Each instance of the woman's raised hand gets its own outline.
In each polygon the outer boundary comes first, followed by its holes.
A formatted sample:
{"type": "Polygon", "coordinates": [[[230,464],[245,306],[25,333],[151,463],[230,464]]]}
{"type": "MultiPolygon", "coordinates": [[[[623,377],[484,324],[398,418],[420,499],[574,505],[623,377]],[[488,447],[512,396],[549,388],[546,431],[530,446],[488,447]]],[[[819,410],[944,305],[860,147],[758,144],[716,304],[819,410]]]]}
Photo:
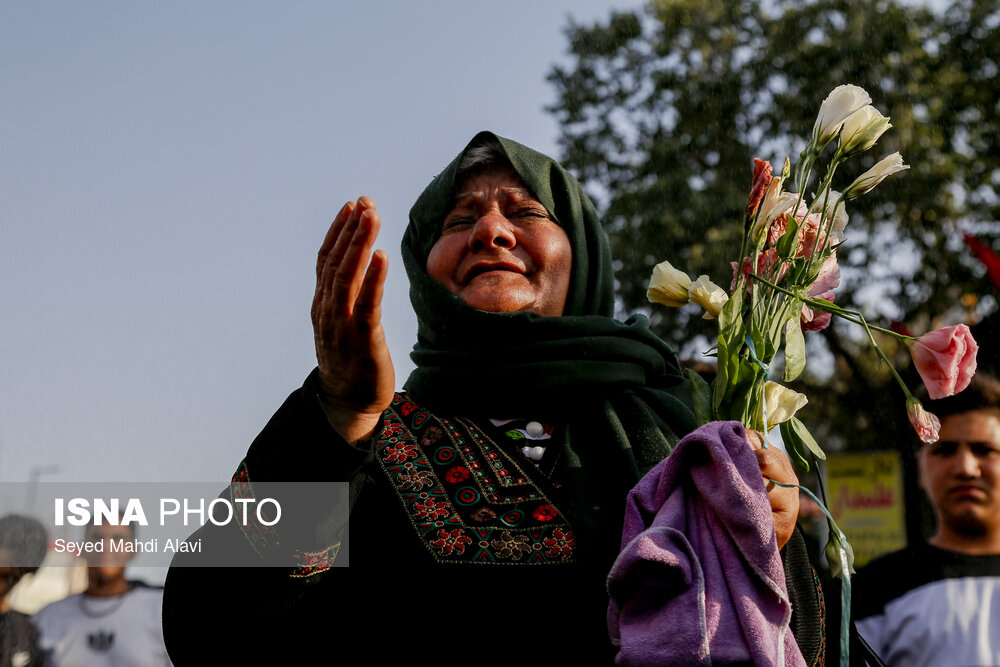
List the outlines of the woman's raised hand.
{"type": "Polygon", "coordinates": [[[317,265],[317,284],[311,311],[323,406],[330,423],[347,442],[352,444],[370,436],[380,422],[382,412],[390,405],[395,389],[395,374],[381,321],[381,303],[388,266],[388,256],[381,250],[372,251],[380,226],[380,217],[371,198],[361,197],[358,201],[345,204],[334,220],[319,251],[317,265]]]}

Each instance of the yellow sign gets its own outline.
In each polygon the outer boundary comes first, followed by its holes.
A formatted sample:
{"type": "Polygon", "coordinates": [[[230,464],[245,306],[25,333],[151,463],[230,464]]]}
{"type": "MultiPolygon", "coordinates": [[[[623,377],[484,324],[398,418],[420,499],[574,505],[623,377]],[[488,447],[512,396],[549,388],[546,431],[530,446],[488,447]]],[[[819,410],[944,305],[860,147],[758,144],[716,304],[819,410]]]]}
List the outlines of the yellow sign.
{"type": "Polygon", "coordinates": [[[880,555],[903,548],[906,544],[903,474],[898,454],[893,451],[829,455],[826,468],[831,513],[855,550],[855,566],[860,566],[880,555]]]}

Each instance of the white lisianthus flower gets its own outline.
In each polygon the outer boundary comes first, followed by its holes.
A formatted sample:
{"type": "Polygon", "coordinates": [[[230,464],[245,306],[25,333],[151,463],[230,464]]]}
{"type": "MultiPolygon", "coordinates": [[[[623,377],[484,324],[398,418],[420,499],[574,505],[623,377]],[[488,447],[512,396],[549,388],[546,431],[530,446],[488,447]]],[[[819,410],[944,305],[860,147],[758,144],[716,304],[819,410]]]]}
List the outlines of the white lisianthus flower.
{"type": "Polygon", "coordinates": [[[828,195],[823,195],[826,205],[826,210],[825,214],[828,218],[832,218],[832,223],[830,229],[830,238],[832,243],[836,244],[841,243],[844,239],[844,231],[848,223],[848,216],[845,203],[841,199],[842,196],[840,192],[832,189],[828,191],[828,195]]]}
{"type": "Polygon", "coordinates": [[[759,244],[763,235],[766,234],[772,223],[777,217],[790,211],[794,206],[799,197],[797,193],[781,191],[782,178],[775,177],[771,181],[759,208],[756,221],[751,237],[755,244],[759,244]]]}
{"type": "Polygon", "coordinates": [[[757,215],[751,238],[757,244],[761,237],[769,227],[770,222],[773,217],[771,214],[781,194],[781,187],[782,179],[779,177],[773,177],[769,183],[764,196],[758,208],[757,215]]]}
{"type": "Polygon", "coordinates": [[[766,410],[766,423],[769,428],[784,422],[791,418],[797,410],[807,404],[808,400],[805,394],[797,392],[775,382],[767,381],[764,386],[764,395],[766,410]]]}
{"type": "Polygon", "coordinates": [[[814,126],[813,135],[813,142],[817,151],[821,149],[835,137],[848,117],[855,112],[871,102],[869,94],[861,87],[849,84],[845,84],[837,87],[829,94],[822,104],[814,126]]]}
{"type": "Polygon", "coordinates": [[[654,267],[647,293],[648,301],[674,307],[679,307],[688,303],[688,288],[692,282],[689,276],[682,271],[675,269],[667,260],[654,267]]]}
{"type": "Polygon", "coordinates": [[[849,155],[867,150],[872,147],[883,133],[891,127],[888,117],[884,116],[870,104],[856,111],[848,117],[844,123],[840,139],[840,149],[849,155]]]}
{"type": "Polygon", "coordinates": [[[889,176],[909,168],[909,165],[904,165],[900,152],[896,152],[884,158],[856,179],[844,192],[844,198],[850,200],[868,192],[889,176]]]}
{"type": "Polygon", "coordinates": [[[704,319],[716,319],[729,298],[728,294],[720,287],[710,281],[707,275],[702,275],[688,287],[688,295],[690,302],[696,303],[705,309],[704,319]]]}

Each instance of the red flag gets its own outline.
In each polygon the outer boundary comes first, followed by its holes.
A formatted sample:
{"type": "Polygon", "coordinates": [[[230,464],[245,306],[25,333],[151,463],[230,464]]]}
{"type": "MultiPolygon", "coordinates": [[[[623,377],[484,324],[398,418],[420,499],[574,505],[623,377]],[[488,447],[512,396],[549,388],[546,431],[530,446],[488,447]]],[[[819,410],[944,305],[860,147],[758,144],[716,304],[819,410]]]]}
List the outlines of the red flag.
{"type": "Polygon", "coordinates": [[[994,288],[1000,291],[1000,255],[993,251],[991,247],[974,236],[966,232],[963,232],[964,241],[969,248],[973,256],[977,258],[986,268],[988,277],[994,288]]]}

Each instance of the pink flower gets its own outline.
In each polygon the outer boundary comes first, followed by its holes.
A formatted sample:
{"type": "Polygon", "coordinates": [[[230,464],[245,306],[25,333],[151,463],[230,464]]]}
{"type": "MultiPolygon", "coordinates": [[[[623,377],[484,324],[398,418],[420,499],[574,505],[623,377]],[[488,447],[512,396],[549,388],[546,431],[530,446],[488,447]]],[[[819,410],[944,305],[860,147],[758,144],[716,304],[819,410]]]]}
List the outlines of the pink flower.
{"type": "Polygon", "coordinates": [[[960,324],[929,332],[918,339],[911,349],[911,356],[931,399],[938,399],[953,395],[967,388],[975,372],[978,346],[967,325],[960,324]]]}
{"type": "Polygon", "coordinates": [[[748,199],[746,213],[747,219],[752,219],[758,207],[766,192],[772,178],[773,167],[769,162],[754,158],[753,183],[748,199]]]}
{"type": "MultiPolygon", "coordinates": [[[[758,254],[756,275],[760,276],[779,285],[788,272],[788,264],[781,260],[775,249],[769,248],[758,254]],[[775,273],[773,268],[780,263],[775,273]]],[[[744,257],[741,272],[744,277],[752,272],[752,261],[750,257],[744,257]]],[[[740,276],[737,272],[737,265],[734,261],[730,263],[734,272],[734,276],[730,287],[730,291],[734,290],[740,276]]]]}
{"type": "Polygon", "coordinates": [[[788,214],[783,214],[774,219],[768,231],[768,237],[765,245],[769,248],[774,248],[787,230],[788,214]]]}
{"type": "MultiPolygon", "coordinates": [[[[793,213],[793,208],[798,207],[794,212],[796,221],[800,226],[797,233],[799,237],[798,241],[800,246],[803,232],[802,221],[808,211],[808,207],[803,201],[799,201],[799,195],[795,193],[783,193],[775,208],[781,211],[773,218],[767,231],[766,247],[775,247],[787,230],[788,222],[793,213]]],[[[804,256],[799,251],[796,256],[804,256]]],[[[808,217],[812,219],[815,215],[808,217]]]]}
{"type": "MultiPolygon", "coordinates": [[[[836,252],[832,252],[824,261],[815,281],[808,291],[808,296],[834,303],[835,298],[833,290],[840,286],[840,271],[836,256],[836,252]]],[[[833,314],[815,311],[807,305],[802,305],[802,331],[820,331],[829,326],[833,314]]]]}
{"type": "Polygon", "coordinates": [[[837,259],[836,252],[832,252],[824,261],[822,265],[815,281],[808,291],[808,295],[832,301],[832,291],[839,287],[840,281],[840,271],[837,259]],[[826,293],[830,293],[829,297],[826,293]]]}
{"type": "Polygon", "coordinates": [[[933,414],[925,410],[920,402],[914,398],[909,398],[906,405],[908,416],[913,427],[921,441],[928,444],[936,442],[939,438],[939,433],[941,425],[939,418],[933,414]]]}
{"type": "Polygon", "coordinates": [[[750,257],[744,257],[742,264],[742,269],[738,268],[737,262],[730,262],[733,272],[733,276],[730,287],[731,293],[736,287],[737,283],[741,276],[744,277],[749,274],[751,268],[750,257]]]}
{"type": "MultiPolygon", "coordinates": [[[[820,331],[828,327],[832,320],[832,314],[827,312],[815,311],[807,305],[803,304],[801,316],[801,327],[802,331],[820,331]]],[[[828,297],[824,295],[821,298],[833,303],[834,299],[831,291],[828,297]]]]}
{"type": "Polygon", "coordinates": [[[799,257],[811,257],[817,248],[822,246],[825,241],[825,235],[821,234],[819,230],[820,222],[820,216],[817,214],[812,214],[802,221],[798,230],[798,239],[799,243],[796,255],[799,257]]]}
{"type": "Polygon", "coordinates": [[[771,248],[761,252],[758,258],[757,274],[777,284],[782,282],[788,271],[789,267],[788,263],[782,260],[775,249],[771,248]]]}

